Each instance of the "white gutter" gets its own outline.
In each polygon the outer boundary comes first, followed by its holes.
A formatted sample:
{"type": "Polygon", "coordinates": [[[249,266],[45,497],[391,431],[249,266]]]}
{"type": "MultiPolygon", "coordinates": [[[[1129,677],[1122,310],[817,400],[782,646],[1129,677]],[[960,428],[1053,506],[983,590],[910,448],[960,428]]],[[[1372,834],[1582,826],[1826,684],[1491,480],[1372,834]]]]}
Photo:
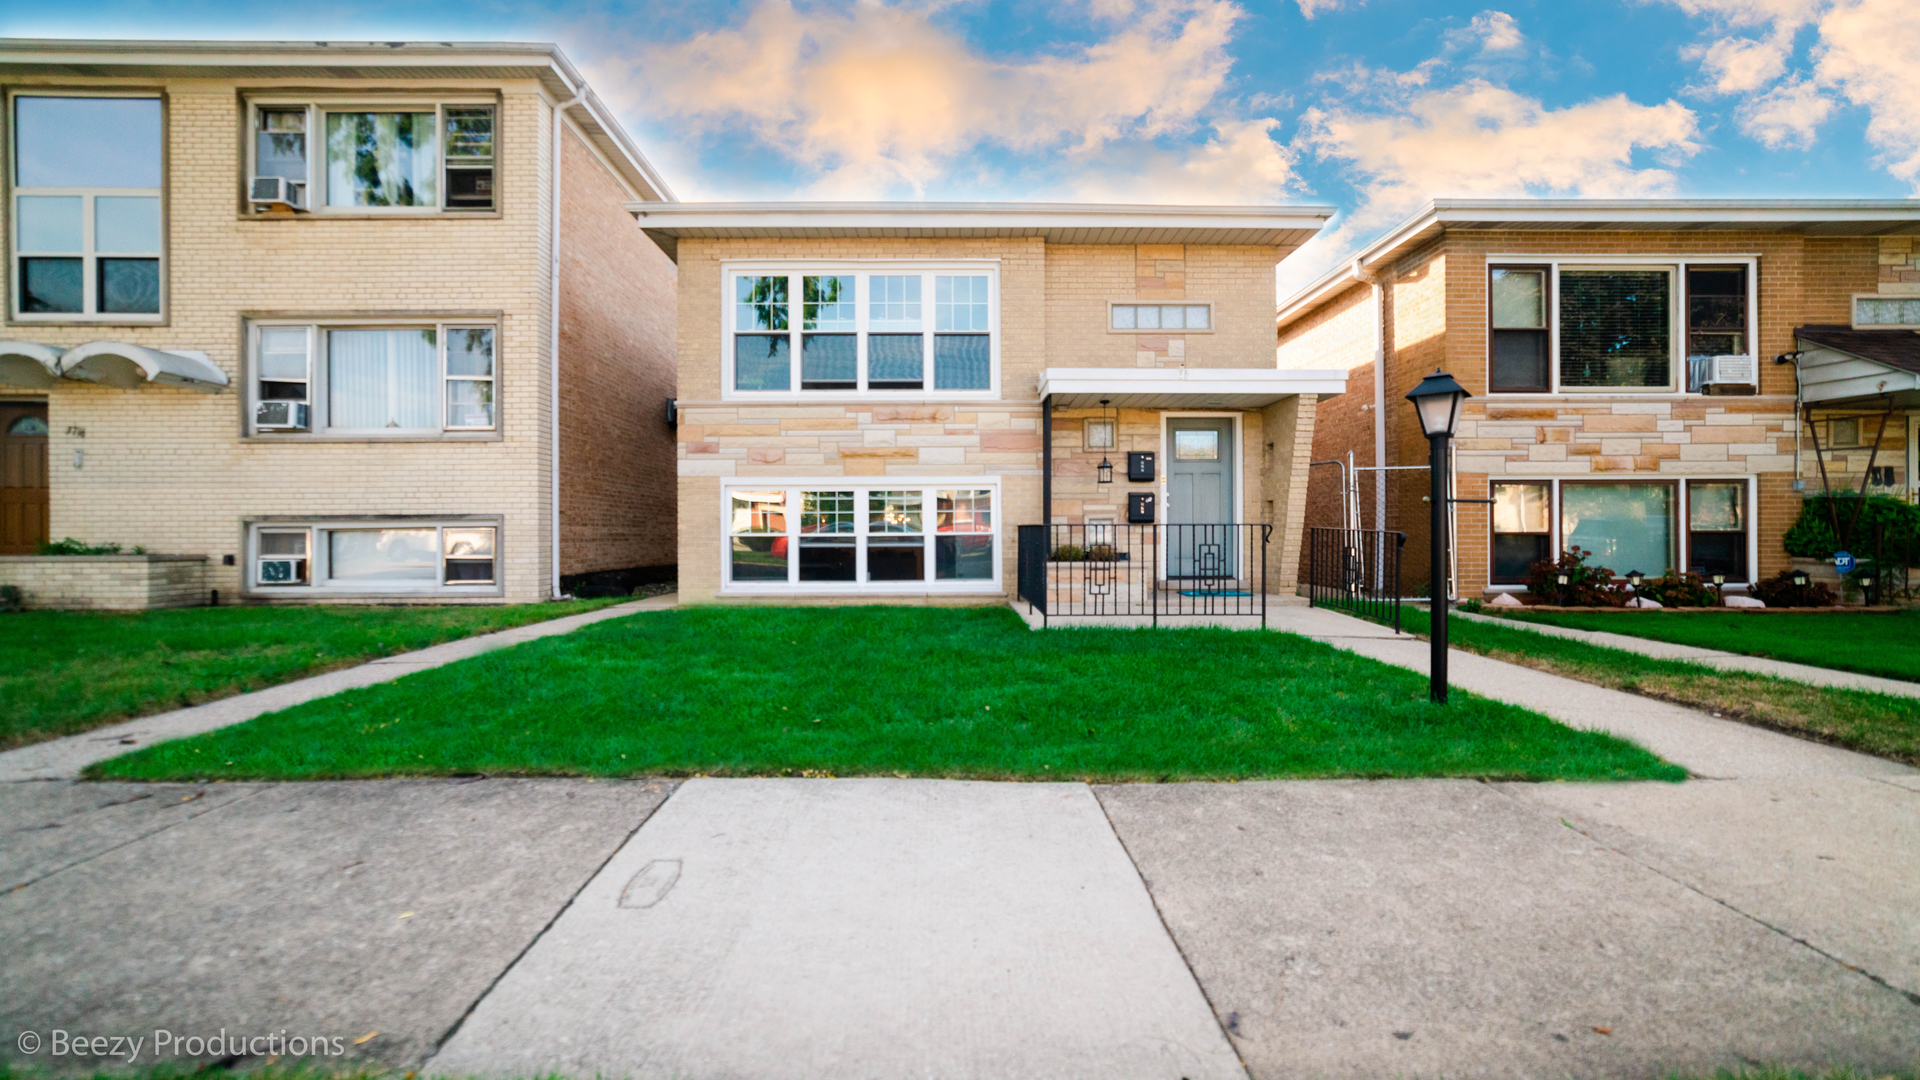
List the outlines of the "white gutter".
{"type": "Polygon", "coordinates": [[[1386,459],[1386,434],[1384,429],[1386,372],[1384,362],[1384,307],[1383,286],[1379,279],[1365,271],[1361,258],[1354,258],[1350,270],[1353,279],[1369,285],[1371,290],[1374,379],[1374,451],[1375,465],[1383,469],[1375,475],[1375,529],[1385,529],[1386,497],[1384,468],[1388,463],[1386,459]]]}
{"type": "Polygon", "coordinates": [[[554,599],[562,599],[560,552],[561,547],[560,492],[560,295],[561,280],[560,251],[562,157],[565,110],[582,102],[588,96],[585,87],[580,85],[571,100],[556,103],[553,108],[553,121],[550,250],[551,254],[550,317],[551,378],[550,391],[551,423],[551,472],[550,495],[551,533],[551,591],[554,599]]]}

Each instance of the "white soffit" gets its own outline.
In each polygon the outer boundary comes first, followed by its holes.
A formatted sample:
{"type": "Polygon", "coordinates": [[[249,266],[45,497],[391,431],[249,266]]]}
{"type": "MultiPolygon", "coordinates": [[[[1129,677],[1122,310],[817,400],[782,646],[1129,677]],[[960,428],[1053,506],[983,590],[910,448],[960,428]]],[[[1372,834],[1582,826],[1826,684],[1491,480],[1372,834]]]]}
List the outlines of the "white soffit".
{"type": "Polygon", "coordinates": [[[1824,237],[1920,235],[1920,200],[1778,199],[1708,200],[1437,199],[1355,254],[1353,258],[1280,303],[1277,321],[1281,328],[1357,282],[1352,273],[1355,262],[1370,269],[1449,231],[1525,232],[1536,231],[1619,232],[1785,232],[1824,237]]]}
{"type": "Polygon", "coordinates": [[[32,342],[0,340],[0,384],[33,389],[44,389],[52,386],[59,373],[60,349],[32,342]]]}
{"type": "Polygon", "coordinates": [[[1153,244],[1264,246],[1280,249],[1283,256],[1316,234],[1335,211],[1326,206],[1184,206],[1016,203],[634,203],[627,205],[644,231],[672,258],[681,238],[1041,238],[1052,244],[1122,245],[1153,244]]]}
{"type": "Polygon", "coordinates": [[[1330,396],[1344,393],[1348,372],[1338,370],[1179,368],[1152,369],[1098,368],[1047,368],[1041,376],[1038,389],[1041,398],[1051,397],[1056,405],[1074,408],[1097,407],[1104,398],[1115,408],[1260,408],[1299,394],[1330,396]]]}
{"type": "Polygon", "coordinates": [[[63,377],[93,382],[122,389],[135,389],[144,381],[206,393],[217,393],[229,383],[227,375],[200,353],[162,351],[128,343],[97,341],[69,349],[60,357],[59,368],[63,377]]]}

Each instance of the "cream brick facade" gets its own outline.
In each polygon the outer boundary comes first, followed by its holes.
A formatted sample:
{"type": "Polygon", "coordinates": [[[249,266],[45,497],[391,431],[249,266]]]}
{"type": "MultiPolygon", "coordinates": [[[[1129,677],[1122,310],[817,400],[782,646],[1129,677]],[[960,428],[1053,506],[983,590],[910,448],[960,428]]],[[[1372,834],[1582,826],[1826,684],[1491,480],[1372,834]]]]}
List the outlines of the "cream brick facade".
{"type": "MultiPolygon", "coordinates": [[[[677,247],[680,276],[680,589],[685,601],[722,600],[724,544],[720,505],[723,480],[755,479],[991,477],[1002,493],[996,530],[1003,596],[1015,591],[1015,525],[1042,523],[1043,419],[1037,386],[1047,368],[1273,368],[1271,313],[1275,249],[1269,247],[1050,244],[1041,239],[849,238],[822,239],[681,239],[677,247]],[[1000,396],[995,401],[928,394],[909,400],[862,400],[853,393],[808,393],[777,402],[726,401],[722,390],[723,262],[749,259],[758,265],[845,260],[995,260],[999,269],[1000,396]],[[1212,331],[1163,335],[1109,332],[1109,303],[1148,301],[1210,302],[1214,309],[1212,331]]],[[[1234,410],[1240,426],[1241,521],[1277,525],[1269,558],[1281,592],[1292,591],[1304,507],[1306,450],[1311,444],[1314,399],[1308,394],[1258,410],[1234,410]]],[[[1099,409],[1058,409],[1053,416],[1053,522],[1072,525],[1093,518],[1124,521],[1126,491],[1148,489],[1125,483],[1125,453],[1130,449],[1161,450],[1162,410],[1129,409],[1119,413],[1118,446],[1108,453],[1119,463],[1120,483],[1098,486],[1093,471],[1103,452],[1083,449],[1084,422],[1099,409]]],[[[981,602],[982,597],[932,595],[928,603],[981,602]]],[[[845,603],[860,597],[838,594],[796,601],[845,603]]],[[[922,598],[895,593],[874,598],[893,604],[922,598]]]]}
{"type": "MultiPolygon", "coordinates": [[[[501,523],[496,576],[504,585],[486,601],[535,601],[549,596],[555,557],[551,535],[553,418],[551,377],[553,169],[553,103],[537,80],[333,79],[312,75],[298,79],[13,77],[10,90],[144,89],[164,96],[164,274],[168,294],[162,325],[12,322],[5,335],[62,347],[100,339],[203,353],[231,379],[222,393],[203,394],[151,385],[123,390],[63,379],[44,393],[50,411],[51,535],[211,557],[207,584],[227,597],[243,594],[245,521],[266,517],[494,517],[501,523]],[[467,215],[254,215],[241,203],[247,97],[277,91],[326,96],[497,94],[496,212],[467,215]],[[267,317],[339,320],[468,318],[497,321],[495,432],[391,440],[248,435],[248,320],[267,317]]],[[[584,350],[562,358],[569,370],[604,379],[651,368],[671,388],[671,312],[634,332],[622,355],[584,350]]],[[[569,121],[567,186],[576,209],[564,216],[561,229],[588,227],[579,198],[622,201],[636,197],[569,121]]],[[[607,267],[569,262],[569,281],[612,272],[651,277],[656,295],[672,296],[671,267],[657,259],[607,267]]],[[[651,468],[663,490],[656,514],[672,515],[665,445],[651,468]]],[[[592,314],[609,299],[568,296],[573,315],[592,314]]],[[[603,452],[576,438],[572,453],[584,462],[603,452]]],[[[568,550],[561,570],[589,569],[568,550]]]]}

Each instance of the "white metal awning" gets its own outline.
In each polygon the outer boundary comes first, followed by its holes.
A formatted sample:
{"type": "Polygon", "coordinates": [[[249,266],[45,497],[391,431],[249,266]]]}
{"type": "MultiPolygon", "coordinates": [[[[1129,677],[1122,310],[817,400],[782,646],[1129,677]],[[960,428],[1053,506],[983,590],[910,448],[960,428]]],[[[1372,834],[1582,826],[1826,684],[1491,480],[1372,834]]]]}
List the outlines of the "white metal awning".
{"type": "Polygon", "coordinates": [[[1051,396],[1056,405],[1076,408],[1098,406],[1103,398],[1120,408],[1260,408],[1297,394],[1334,395],[1345,392],[1347,372],[1340,370],[1189,368],[1047,368],[1040,378],[1038,392],[1043,399],[1051,396]]]}
{"type": "Polygon", "coordinates": [[[1895,399],[1900,407],[1910,407],[1920,394],[1920,333],[1904,329],[1857,330],[1846,326],[1804,326],[1795,330],[1802,400],[1811,404],[1835,404],[1895,399]]]}
{"type": "Polygon", "coordinates": [[[60,357],[59,372],[63,377],[98,383],[123,389],[131,389],[148,382],[206,393],[218,393],[229,381],[226,373],[210,362],[204,352],[164,351],[122,342],[97,341],[70,348],[60,357]]]}
{"type": "Polygon", "coordinates": [[[59,360],[62,352],[59,348],[31,342],[10,340],[0,342],[0,384],[33,389],[43,389],[51,386],[59,375],[59,360]]]}

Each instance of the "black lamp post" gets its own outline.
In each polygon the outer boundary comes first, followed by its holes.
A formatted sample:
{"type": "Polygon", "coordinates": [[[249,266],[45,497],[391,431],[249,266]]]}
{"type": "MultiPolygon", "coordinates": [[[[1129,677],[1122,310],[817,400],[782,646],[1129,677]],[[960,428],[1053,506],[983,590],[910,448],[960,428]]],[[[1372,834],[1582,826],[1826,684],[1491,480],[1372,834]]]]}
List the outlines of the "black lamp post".
{"type": "Polygon", "coordinates": [[[1447,525],[1448,518],[1447,455],[1448,442],[1456,432],[1462,403],[1469,395],[1448,373],[1436,372],[1428,376],[1406,396],[1412,402],[1430,446],[1431,514],[1431,619],[1430,700],[1441,705],[1447,702],[1447,649],[1449,602],[1446,573],[1448,544],[1447,525]]]}
{"type": "MultiPolygon", "coordinates": [[[[1097,483],[1102,484],[1111,484],[1113,480],[1113,466],[1105,453],[1103,453],[1103,458],[1097,469],[1097,483]]],[[[1103,407],[1103,420],[1105,417],[1106,407],[1111,399],[1101,399],[1100,403],[1103,407]]],[[[1115,422],[1110,429],[1113,433],[1117,443],[1117,422],[1115,422]]]]}
{"type": "Polygon", "coordinates": [[[1635,607],[1641,607],[1641,590],[1644,580],[1644,575],[1638,570],[1629,571],[1628,578],[1635,594],[1633,603],[1635,607]]]}
{"type": "Polygon", "coordinates": [[[1724,586],[1727,576],[1723,573],[1717,573],[1711,576],[1716,593],[1716,597],[1720,606],[1724,606],[1724,586]]]}
{"type": "Polygon", "coordinates": [[[1803,571],[1795,570],[1792,575],[1791,579],[1796,591],[1796,599],[1800,606],[1806,606],[1806,593],[1809,582],[1809,576],[1803,571]]]}

